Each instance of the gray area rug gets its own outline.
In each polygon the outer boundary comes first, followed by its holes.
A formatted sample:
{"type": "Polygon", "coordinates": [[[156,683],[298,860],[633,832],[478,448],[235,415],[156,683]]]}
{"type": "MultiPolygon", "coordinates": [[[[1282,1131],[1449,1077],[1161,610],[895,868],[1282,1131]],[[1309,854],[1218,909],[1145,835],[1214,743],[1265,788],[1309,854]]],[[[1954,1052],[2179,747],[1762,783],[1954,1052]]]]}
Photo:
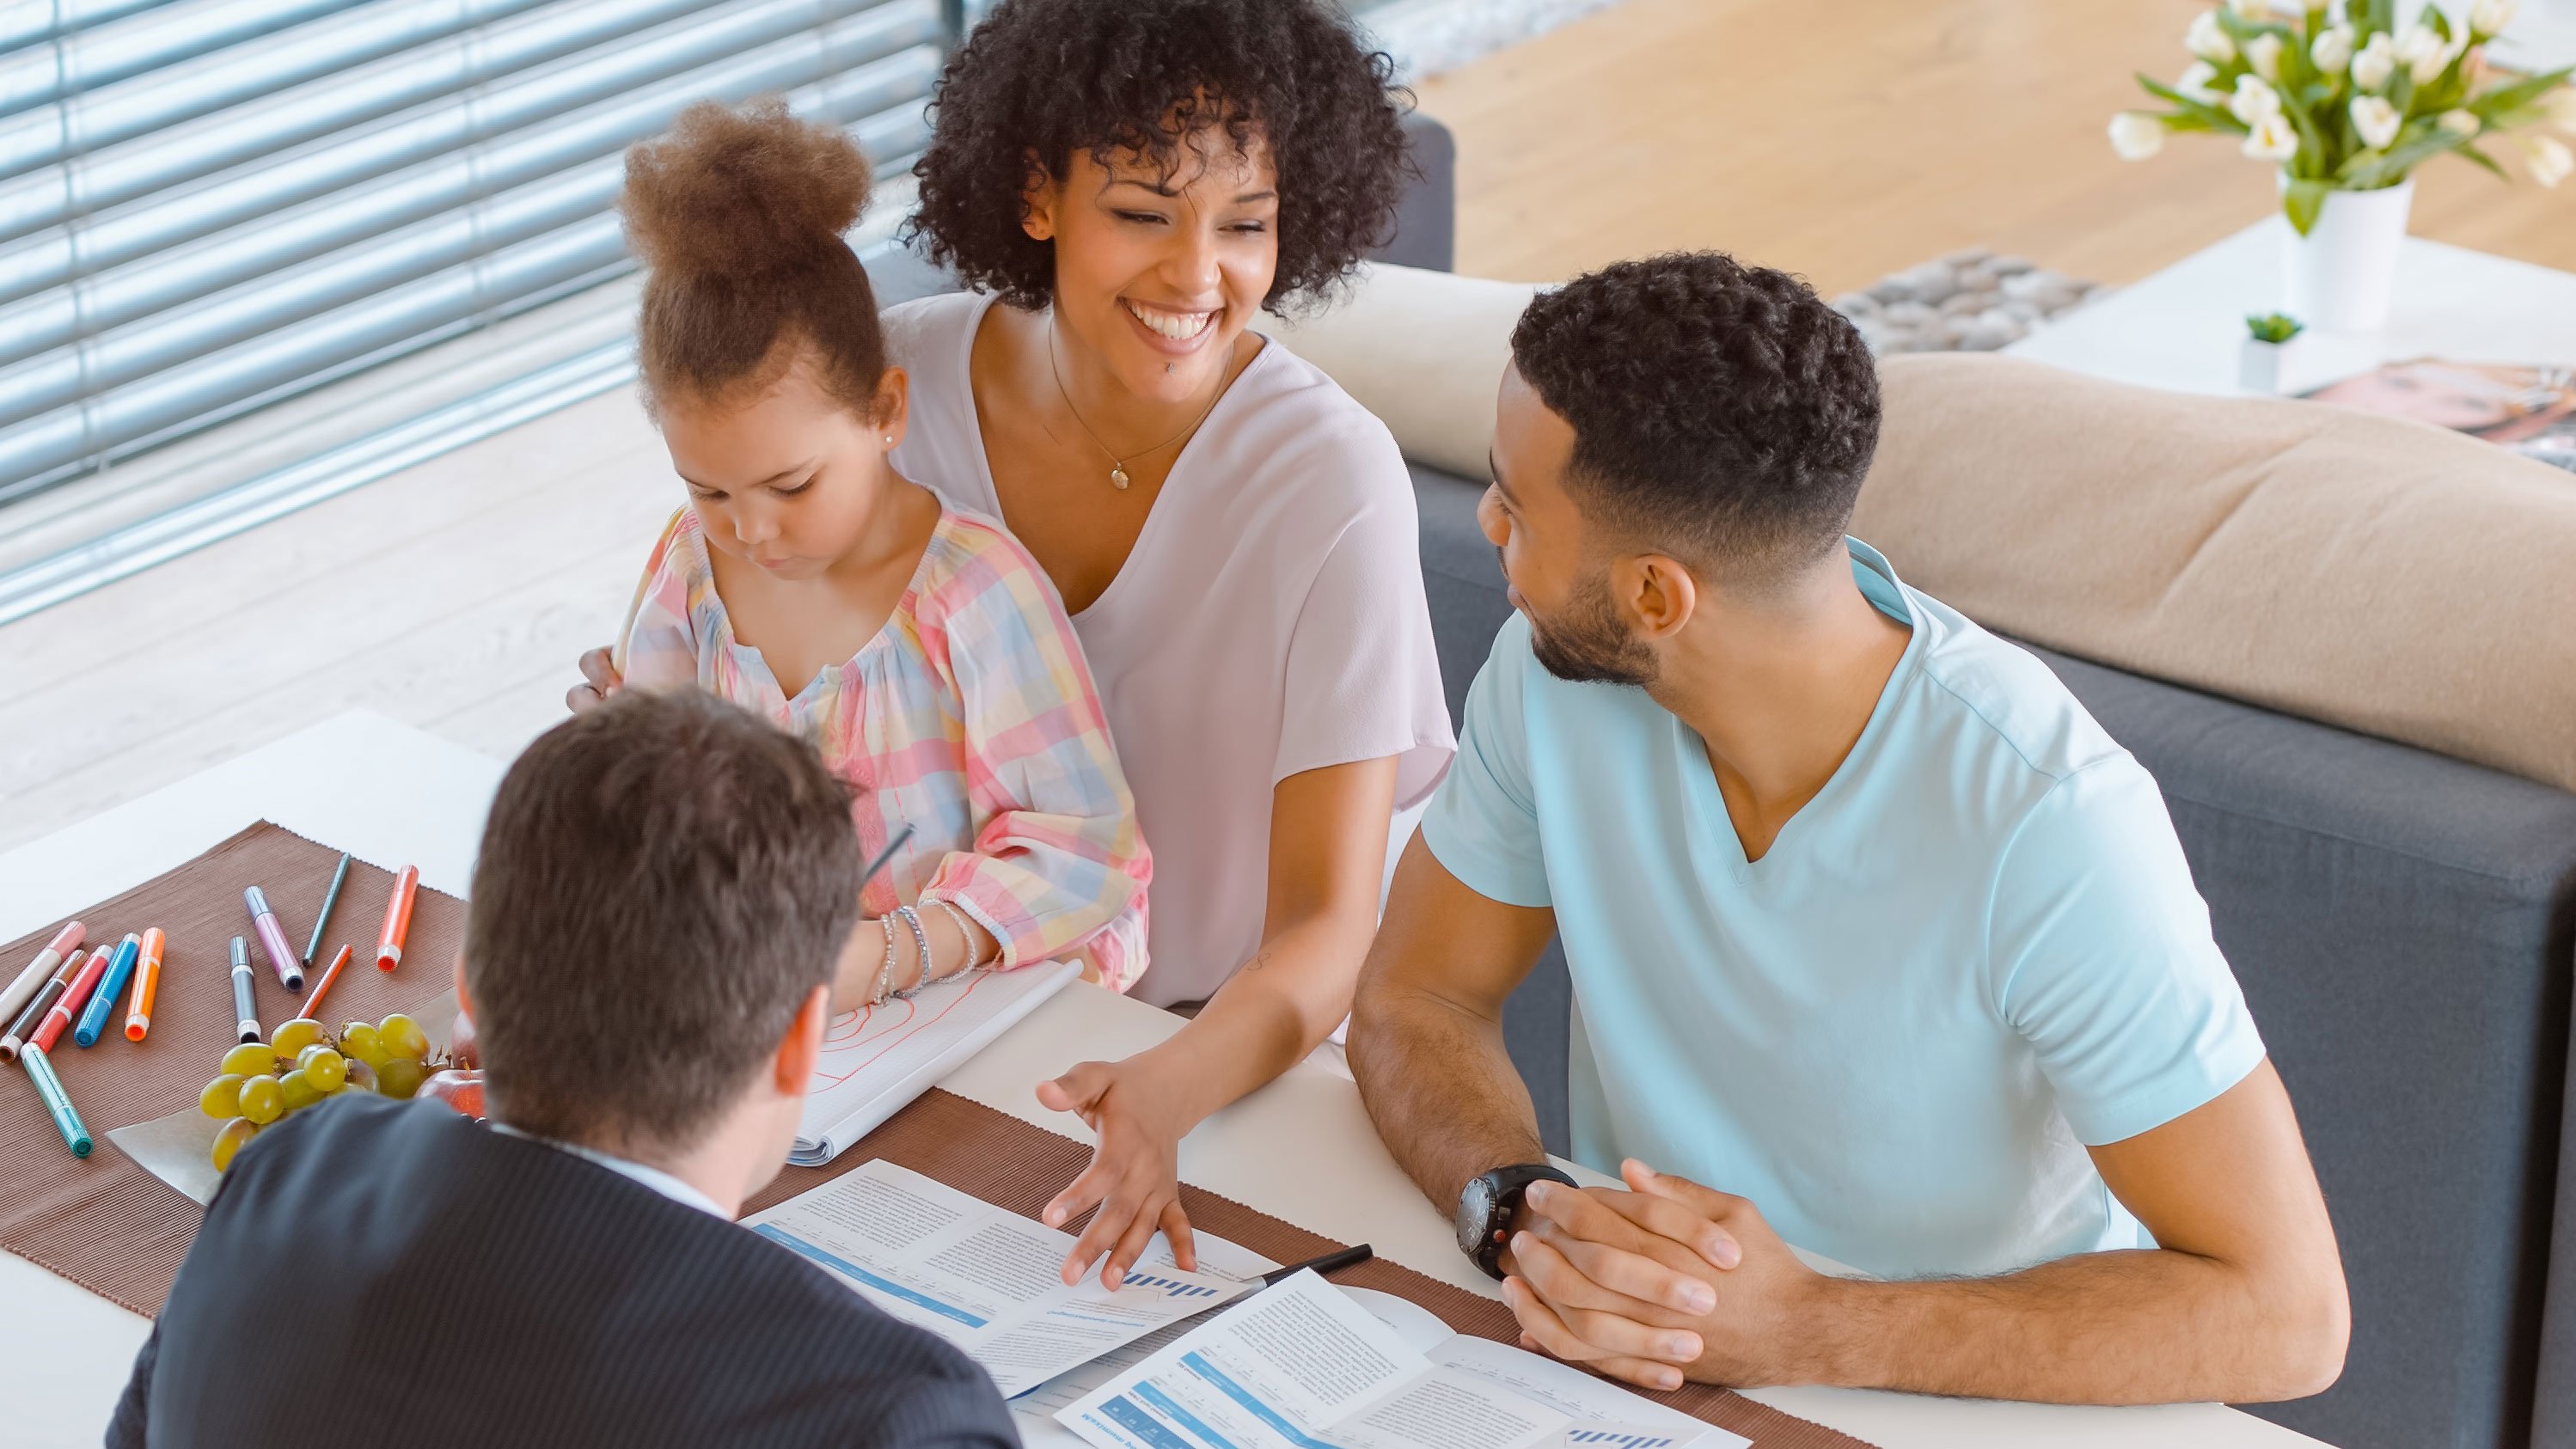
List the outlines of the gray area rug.
{"type": "Polygon", "coordinates": [[[1969,248],[1896,272],[1865,289],[1835,298],[1832,304],[1852,320],[1875,353],[1999,350],[2024,336],[2037,324],[2108,292],[2106,287],[2037,266],[2026,259],[1969,248]]]}

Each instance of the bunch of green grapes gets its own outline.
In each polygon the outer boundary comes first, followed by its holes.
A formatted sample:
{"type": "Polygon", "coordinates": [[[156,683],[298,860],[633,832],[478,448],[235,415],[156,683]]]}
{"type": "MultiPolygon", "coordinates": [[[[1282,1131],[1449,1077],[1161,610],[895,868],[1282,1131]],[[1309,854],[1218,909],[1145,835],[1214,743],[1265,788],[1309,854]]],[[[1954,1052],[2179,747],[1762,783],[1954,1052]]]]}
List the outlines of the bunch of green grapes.
{"type": "Polygon", "coordinates": [[[201,1091],[200,1111],[226,1124],[213,1143],[212,1160],[218,1171],[226,1170],[238,1150],[268,1124],[349,1088],[404,1099],[412,1097],[432,1070],[430,1044],[424,1031],[411,1017],[397,1012],[376,1024],[347,1022],[335,1040],[318,1020],[300,1017],[277,1026],[266,1043],[250,1042],[235,1046],[221,1059],[220,1074],[201,1091]]]}

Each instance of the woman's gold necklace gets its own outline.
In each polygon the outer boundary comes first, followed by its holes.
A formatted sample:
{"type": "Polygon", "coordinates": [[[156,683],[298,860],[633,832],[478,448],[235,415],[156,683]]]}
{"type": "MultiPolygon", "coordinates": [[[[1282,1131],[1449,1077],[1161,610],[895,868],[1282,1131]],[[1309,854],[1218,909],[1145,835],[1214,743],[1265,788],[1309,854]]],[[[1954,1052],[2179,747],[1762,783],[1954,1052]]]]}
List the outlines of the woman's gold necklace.
{"type": "Polygon", "coordinates": [[[1224,392],[1224,375],[1220,373],[1215,391],[1210,400],[1184,429],[1154,447],[1130,454],[1123,459],[1107,446],[1081,416],[1064,386],[1056,359],[1056,335],[1054,317],[1050,311],[1048,353],[1051,373],[1069,414],[1112,463],[1109,480],[1114,488],[1123,491],[1131,486],[1132,480],[1126,468],[1127,461],[1148,458],[1189,436],[1205,419],[1224,392]]]}

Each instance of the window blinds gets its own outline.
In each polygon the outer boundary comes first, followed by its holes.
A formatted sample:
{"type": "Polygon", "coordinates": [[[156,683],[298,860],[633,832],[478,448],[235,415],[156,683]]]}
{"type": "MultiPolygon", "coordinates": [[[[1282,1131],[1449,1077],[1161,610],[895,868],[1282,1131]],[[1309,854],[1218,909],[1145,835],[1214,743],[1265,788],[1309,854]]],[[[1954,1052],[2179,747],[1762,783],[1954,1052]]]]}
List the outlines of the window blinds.
{"type": "Polygon", "coordinates": [[[923,109],[957,16],[937,0],[21,0],[0,4],[0,506],[248,411],[565,296],[629,269],[610,204],[622,175],[621,151],[697,100],[784,92],[798,113],[847,125],[887,172],[903,167],[926,139],[923,109]]]}

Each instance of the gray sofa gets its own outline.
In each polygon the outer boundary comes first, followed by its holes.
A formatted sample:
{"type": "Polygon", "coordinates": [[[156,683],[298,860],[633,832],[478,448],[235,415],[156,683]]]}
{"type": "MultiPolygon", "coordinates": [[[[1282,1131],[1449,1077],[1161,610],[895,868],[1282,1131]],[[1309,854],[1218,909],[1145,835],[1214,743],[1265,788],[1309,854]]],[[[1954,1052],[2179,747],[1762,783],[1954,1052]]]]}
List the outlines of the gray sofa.
{"type": "MultiPolygon", "coordinates": [[[[2337,1227],[2353,1295],[2354,1331],[2346,1374],[2327,1394],[2252,1412],[2347,1447],[2576,1445],[2576,1184],[2559,1191],[2566,1106],[2571,964],[2576,964],[2576,793],[2038,649],[2034,650],[2159,781],[2224,946],[2298,1108],[2337,1227]]],[[[1507,608],[1494,556],[1473,520],[1480,483],[1417,466],[1422,564],[1453,718],[1507,608]]],[[[1554,947],[1508,1008],[1505,1031],[1552,1148],[1564,1149],[1569,983],[1554,947]]],[[[1421,175],[1385,259],[1444,271],[1452,265],[1454,149],[1446,131],[1418,116],[1412,124],[1421,175]]],[[[899,254],[870,261],[887,303],[948,285],[915,259],[899,254]]],[[[1904,568],[1903,540],[1876,541],[1904,568]]]]}

